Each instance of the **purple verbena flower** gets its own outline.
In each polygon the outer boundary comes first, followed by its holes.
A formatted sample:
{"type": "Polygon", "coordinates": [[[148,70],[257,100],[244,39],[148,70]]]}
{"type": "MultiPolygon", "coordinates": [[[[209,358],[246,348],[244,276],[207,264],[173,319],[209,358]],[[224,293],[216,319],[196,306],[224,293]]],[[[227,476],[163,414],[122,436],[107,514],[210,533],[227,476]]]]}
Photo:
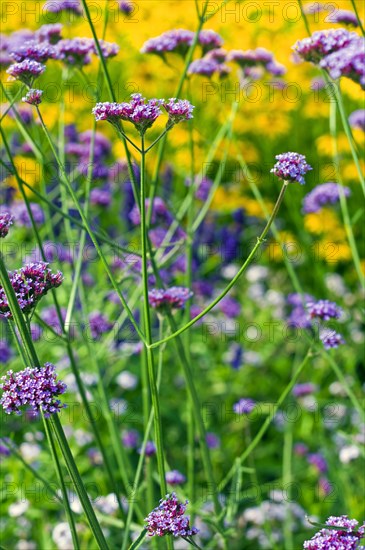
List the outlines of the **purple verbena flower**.
{"type": "Polygon", "coordinates": [[[118,5],[119,3],[119,8],[121,12],[128,16],[129,15],[133,12],[134,8],[133,7],[133,3],[127,0],[119,0],[118,5]]]}
{"type": "Polygon", "coordinates": [[[13,224],[14,216],[7,212],[0,212],[0,238],[5,238],[7,235],[9,231],[11,225],[13,224]]]}
{"type": "Polygon", "coordinates": [[[163,289],[153,289],[148,293],[150,306],[158,310],[162,310],[167,307],[174,309],[181,309],[185,304],[188,299],[192,297],[193,293],[187,288],[183,287],[172,287],[165,290],[163,289]]]}
{"type": "MultiPolygon", "coordinates": [[[[27,314],[34,308],[42,297],[45,296],[50,289],[56,288],[62,284],[63,276],[60,271],[54,274],[50,270],[47,263],[40,262],[38,263],[30,263],[19,269],[9,273],[9,277],[20,307],[23,312],[27,314]]],[[[8,318],[12,318],[12,316],[6,295],[2,286],[0,286],[0,314],[8,318]]]]}
{"type": "Polygon", "coordinates": [[[11,369],[6,375],[1,378],[0,387],[3,391],[0,403],[7,414],[13,413],[20,415],[22,406],[30,406],[32,413],[36,414],[42,411],[47,418],[52,414],[59,412],[61,408],[66,407],[56,398],[65,392],[67,387],[62,381],[58,380],[54,365],[50,363],[45,363],[43,367],[29,367],[17,373],[13,373],[11,369]]]}
{"type": "Polygon", "coordinates": [[[325,459],[322,454],[318,453],[310,453],[312,454],[308,454],[307,459],[308,463],[315,467],[318,471],[318,472],[323,473],[327,472],[328,468],[327,463],[325,459]]]}
{"type": "Polygon", "coordinates": [[[179,123],[179,122],[188,120],[193,118],[192,112],[195,107],[187,100],[179,100],[175,98],[171,98],[167,101],[165,101],[162,105],[166,111],[168,113],[169,117],[167,125],[170,126],[179,123]]]}
{"type": "MultiPolygon", "coordinates": [[[[154,456],[156,453],[156,448],[155,444],[151,441],[147,441],[146,443],[145,450],[145,456],[150,457],[150,456],[154,456]]],[[[141,449],[139,449],[139,453],[141,454],[141,449]]]]}
{"type": "Polygon", "coordinates": [[[225,296],[217,305],[216,307],[225,315],[229,318],[235,318],[239,316],[241,312],[241,304],[235,299],[229,296],[225,296]]]}
{"type": "Polygon", "coordinates": [[[194,74],[211,77],[216,73],[221,77],[225,76],[229,73],[230,69],[227,65],[220,63],[213,59],[207,57],[205,58],[197,59],[190,64],[188,70],[188,74],[194,74]]]}
{"type": "Polygon", "coordinates": [[[331,12],[326,19],[329,22],[333,23],[337,23],[357,27],[359,26],[359,22],[356,14],[349,10],[340,9],[336,9],[331,12]]]}
{"type": "Polygon", "coordinates": [[[71,39],[64,39],[59,41],[56,46],[57,50],[57,58],[63,61],[66,65],[83,67],[83,66],[91,63],[91,54],[95,53],[95,45],[93,39],[87,38],[75,38],[71,39]]]}
{"type": "Polygon", "coordinates": [[[170,485],[180,485],[186,482],[186,477],[181,473],[177,470],[171,470],[173,471],[168,471],[165,476],[166,482],[170,485]]]}
{"type": "Polygon", "coordinates": [[[296,384],[293,388],[292,392],[295,397],[301,397],[312,394],[317,390],[317,386],[312,383],[308,382],[306,383],[296,384]]]}
{"type": "Polygon", "coordinates": [[[278,162],[273,167],[270,172],[275,174],[280,179],[286,182],[298,182],[301,184],[305,184],[304,175],[313,168],[306,162],[305,156],[294,152],[288,152],[286,153],[280,154],[275,157],[278,162]]]}
{"type": "Polygon", "coordinates": [[[7,363],[13,355],[12,350],[8,344],[5,340],[0,340],[0,363],[7,363]]]}
{"type": "Polygon", "coordinates": [[[122,441],[123,445],[127,448],[135,448],[138,446],[139,440],[139,434],[137,430],[127,430],[123,431],[122,436],[122,441]]]}
{"type": "Polygon", "coordinates": [[[214,449],[219,448],[220,444],[220,438],[215,434],[211,432],[207,432],[206,435],[206,439],[207,445],[210,449],[214,449]]]}
{"type": "Polygon", "coordinates": [[[40,63],[44,63],[50,59],[55,59],[57,55],[57,51],[53,46],[46,42],[38,42],[33,40],[20,45],[15,49],[11,51],[10,56],[17,62],[21,62],[27,59],[29,60],[33,60],[40,63]]]}
{"type": "Polygon", "coordinates": [[[311,319],[316,318],[320,319],[324,321],[328,321],[331,319],[336,319],[340,318],[343,312],[341,308],[335,303],[328,300],[320,300],[316,302],[307,302],[306,306],[311,319]]]}
{"type": "Polygon", "coordinates": [[[163,56],[168,52],[173,52],[185,55],[192,43],[194,38],[194,32],[183,29],[175,29],[166,32],[157,37],[151,38],[144,43],[141,49],[141,53],[152,53],[163,56]]]}
{"type": "Polygon", "coordinates": [[[97,121],[105,120],[118,127],[121,120],[131,122],[142,135],[146,130],[152,126],[155,121],[162,113],[160,106],[165,102],[161,99],[155,99],[147,100],[140,94],[132,94],[132,98],[130,102],[120,103],[97,103],[92,111],[97,121]]]}
{"type": "Polygon", "coordinates": [[[106,316],[98,311],[90,312],[89,319],[89,326],[91,335],[93,339],[98,339],[103,334],[107,332],[112,328],[112,324],[106,317],[106,316]]]}
{"type": "Polygon", "coordinates": [[[25,84],[30,88],[34,79],[40,76],[46,69],[45,65],[36,61],[26,59],[19,63],[15,63],[10,66],[6,71],[10,76],[10,80],[19,80],[25,84]]]}
{"type": "Polygon", "coordinates": [[[43,7],[44,10],[53,13],[59,13],[63,11],[71,12],[76,15],[81,16],[83,12],[81,7],[80,0],[49,0],[43,7]]]}
{"type": "Polygon", "coordinates": [[[91,190],[90,197],[90,202],[91,204],[99,206],[106,207],[110,206],[110,205],[112,201],[112,195],[110,189],[106,188],[95,188],[91,190]]]}
{"type": "Polygon", "coordinates": [[[233,411],[238,414],[250,414],[254,408],[256,404],[257,403],[253,400],[249,398],[241,398],[240,400],[233,405],[233,411]]]}
{"type": "Polygon", "coordinates": [[[308,449],[307,445],[301,442],[299,442],[294,445],[294,453],[299,456],[304,456],[308,453],[308,449]]]}
{"type": "Polygon", "coordinates": [[[37,30],[35,34],[35,38],[40,42],[47,42],[50,44],[56,44],[61,38],[61,32],[64,25],[57,23],[55,24],[46,24],[41,27],[37,30]]]}
{"type": "Polygon", "coordinates": [[[42,99],[43,91],[38,89],[31,89],[27,92],[26,96],[22,97],[22,101],[31,105],[39,105],[42,101],[42,99]]]}
{"type": "Polygon", "coordinates": [[[293,47],[297,54],[305,60],[315,63],[319,63],[322,58],[334,52],[344,49],[354,42],[358,42],[359,36],[354,32],[350,32],[345,29],[331,29],[327,30],[314,32],[310,37],[297,41],[293,47]]]}
{"type": "Polygon", "coordinates": [[[350,115],[348,119],[351,127],[355,129],[359,129],[365,132],[365,109],[354,110],[350,115]]]}
{"type": "MultiPolygon", "coordinates": [[[[115,57],[119,52],[120,48],[118,44],[109,42],[103,40],[99,40],[100,49],[101,49],[104,58],[106,58],[115,57]]],[[[95,44],[94,42],[94,54],[99,55],[98,51],[95,44]]]]}
{"type": "Polygon", "coordinates": [[[160,505],[156,508],[145,518],[147,531],[149,536],[157,536],[161,537],[167,535],[187,537],[195,535],[198,531],[195,527],[191,527],[189,521],[189,517],[184,515],[188,503],[187,499],[184,504],[179,502],[175,493],[165,495],[165,499],[160,500],[160,505]]]}
{"type": "Polygon", "coordinates": [[[358,546],[364,536],[365,529],[365,525],[359,526],[358,520],[350,520],[347,515],[336,517],[331,515],[326,522],[329,528],[323,528],[313,536],[311,540],[304,542],[303,548],[306,550],[359,550],[364,549],[364,546],[358,546]],[[340,527],[344,529],[331,529],[331,527],[340,527]]]}
{"type": "Polygon", "coordinates": [[[362,89],[365,89],[365,39],[362,37],[358,37],[358,40],[351,43],[346,47],[332,53],[324,57],[319,63],[321,68],[327,70],[332,79],[336,80],[342,77],[346,77],[360,85],[362,89]]]}
{"type": "MultiPolygon", "coordinates": [[[[153,201],[152,211],[151,216],[151,224],[161,223],[165,222],[169,223],[173,220],[164,201],[161,197],[156,196],[153,201]]],[[[140,217],[140,211],[138,205],[135,204],[129,215],[129,218],[134,225],[139,225],[141,220],[140,217]]],[[[149,208],[150,200],[146,198],[145,203],[145,207],[147,211],[149,208]]]]}
{"type": "Polygon", "coordinates": [[[223,39],[219,34],[212,30],[201,30],[198,39],[199,43],[202,47],[204,54],[211,50],[219,48],[223,45],[223,39]]]}
{"type": "Polygon", "coordinates": [[[307,214],[310,213],[314,213],[319,211],[325,206],[329,204],[334,204],[339,202],[341,189],[344,196],[346,197],[350,196],[351,192],[348,187],[340,186],[338,183],[328,182],[317,186],[303,198],[303,212],[307,214]]]}
{"type": "Polygon", "coordinates": [[[329,349],[338,348],[338,346],[345,343],[345,341],[341,334],[337,333],[335,330],[326,328],[327,329],[323,329],[320,333],[320,339],[325,349],[329,349]]]}
{"type": "MultiPolygon", "coordinates": [[[[31,219],[28,212],[27,205],[21,201],[15,201],[12,205],[12,212],[15,221],[18,226],[32,227],[31,219]]],[[[29,207],[34,221],[37,225],[41,225],[45,219],[43,210],[41,206],[37,203],[29,203],[29,207]]]]}

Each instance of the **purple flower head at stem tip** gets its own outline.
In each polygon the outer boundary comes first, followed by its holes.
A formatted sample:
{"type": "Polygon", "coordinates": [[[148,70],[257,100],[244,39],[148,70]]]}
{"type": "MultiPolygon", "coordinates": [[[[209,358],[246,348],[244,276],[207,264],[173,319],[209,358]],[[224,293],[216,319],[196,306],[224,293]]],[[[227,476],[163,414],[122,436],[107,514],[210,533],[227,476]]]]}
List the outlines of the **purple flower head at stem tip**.
{"type": "MultiPolygon", "coordinates": [[[[35,308],[40,299],[52,288],[56,288],[62,284],[63,276],[60,271],[54,274],[51,271],[48,267],[49,264],[42,262],[28,264],[20,269],[9,273],[10,281],[16,295],[21,310],[26,314],[35,308]]],[[[10,320],[12,316],[4,289],[0,285],[0,315],[3,315],[10,320]]]]}
{"type": "Polygon", "coordinates": [[[186,482],[186,478],[182,473],[177,470],[167,471],[165,478],[167,483],[171,485],[180,485],[186,482]]]}
{"type": "Polygon", "coordinates": [[[309,37],[297,41],[293,47],[294,51],[303,59],[315,63],[319,63],[321,59],[328,55],[345,48],[354,42],[358,42],[360,36],[355,32],[349,32],[348,30],[340,28],[341,29],[331,29],[323,31],[316,31],[309,37]]]}
{"type": "Polygon", "coordinates": [[[235,413],[240,414],[250,414],[254,408],[256,404],[255,401],[249,398],[242,398],[232,406],[235,413]]]}
{"type": "Polygon", "coordinates": [[[327,528],[323,528],[318,532],[309,540],[304,542],[303,548],[306,550],[360,550],[364,548],[364,546],[359,546],[361,540],[364,536],[365,528],[364,524],[360,526],[358,521],[349,519],[347,515],[340,516],[330,516],[326,522],[327,528]],[[339,527],[344,529],[333,529],[330,527],[339,527]]]}
{"type": "Polygon", "coordinates": [[[0,238],[5,238],[7,235],[9,231],[11,225],[13,224],[14,216],[7,212],[3,212],[2,214],[0,211],[0,238]]]}
{"type": "Polygon", "coordinates": [[[133,3],[127,0],[119,0],[119,8],[121,12],[128,16],[134,11],[133,3]]]}
{"type": "Polygon", "coordinates": [[[327,329],[323,329],[320,333],[320,339],[325,349],[329,349],[338,348],[340,344],[341,345],[345,343],[345,341],[341,334],[338,333],[332,329],[331,329],[325,328],[327,329]]]}
{"type": "Polygon", "coordinates": [[[348,25],[355,27],[359,27],[359,22],[356,14],[349,10],[336,9],[331,13],[330,13],[326,19],[328,22],[341,24],[348,25]]]}
{"type": "Polygon", "coordinates": [[[40,63],[45,63],[49,59],[55,59],[57,55],[56,49],[53,46],[46,42],[38,42],[34,40],[29,41],[18,45],[12,52],[11,50],[10,56],[17,62],[21,62],[27,59],[29,60],[33,60],[40,63]]]}
{"type": "Polygon", "coordinates": [[[303,212],[306,214],[311,213],[315,213],[321,210],[324,206],[334,204],[340,201],[340,196],[341,190],[345,197],[350,196],[351,192],[349,188],[336,183],[328,182],[317,186],[303,198],[303,212]]]}
{"type": "Polygon", "coordinates": [[[146,528],[149,536],[157,536],[161,537],[167,535],[172,535],[175,537],[187,537],[195,535],[199,531],[195,527],[191,527],[189,521],[189,517],[184,515],[186,510],[187,500],[183,503],[179,502],[175,493],[165,495],[165,499],[160,500],[159,506],[152,511],[145,519],[146,523],[146,528]]]}
{"type": "Polygon", "coordinates": [[[230,68],[226,65],[212,58],[205,57],[203,58],[194,60],[189,66],[188,70],[188,74],[195,74],[203,76],[212,77],[216,72],[219,77],[224,77],[230,72],[230,68]]]}
{"type": "Polygon", "coordinates": [[[30,89],[27,93],[22,99],[23,102],[32,105],[39,105],[42,101],[42,99],[43,91],[38,89],[30,89]]]}
{"type": "Polygon", "coordinates": [[[193,118],[192,112],[195,107],[187,100],[180,100],[175,98],[171,98],[162,104],[169,116],[169,119],[167,125],[169,126],[174,125],[182,121],[185,121],[193,118]]]}
{"type": "Polygon", "coordinates": [[[307,302],[306,306],[311,319],[316,318],[320,319],[324,321],[328,321],[331,319],[339,319],[343,313],[341,308],[335,303],[328,300],[320,300],[316,302],[307,302]]]}
{"type": "Polygon", "coordinates": [[[57,380],[57,375],[55,371],[55,366],[50,363],[45,363],[43,367],[29,367],[15,374],[11,370],[4,376],[1,379],[0,387],[3,391],[0,403],[7,414],[13,413],[20,415],[22,406],[30,406],[31,410],[34,415],[42,411],[46,417],[58,412],[65,406],[56,398],[65,392],[67,387],[62,381],[57,380]]]}
{"type": "Polygon", "coordinates": [[[365,39],[362,37],[358,37],[358,40],[351,43],[346,47],[332,53],[323,58],[320,62],[320,67],[328,72],[331,78],[335,80],[346,77],[360,85],[362,89],[365,89],[365,39]]]}
{"type": "Polygon", "coordinates": [[[25,84],[30,88],[34,79],[40,76],[46,69],[45,65],[36,61],[26,59],[19,63],[15,63],[10,66],[6,71],[10,76],[10,80],[19,80],[25,84]]]}
{"type": "Polygon", "coordinates": [[[183,287],[171,287],[168,289],[152,289],[148,294],[150,306],[157,310],[161,311],[166,308],[177,309],[181,309],[185,304],[188,299],[192,297],[193,293],[187,288],[183,287]]]}
{"type": "Polygon", "coordinates": [[[298,182],[301,184],[305,184],[304,175],[313,168],[306,162],[305,156],[294,152],[288,152],[286,153],[280,154],[275,157],[278,162],[273,167],[270,172],[275,174],[277,177],[285,182],[298,182]]]}

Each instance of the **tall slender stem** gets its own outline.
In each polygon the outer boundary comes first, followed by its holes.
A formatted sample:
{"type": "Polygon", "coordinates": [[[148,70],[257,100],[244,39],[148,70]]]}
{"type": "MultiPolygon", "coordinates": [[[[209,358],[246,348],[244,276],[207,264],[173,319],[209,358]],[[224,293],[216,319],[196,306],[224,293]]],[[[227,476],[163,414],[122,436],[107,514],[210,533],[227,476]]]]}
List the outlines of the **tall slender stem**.
{"type": "Polygon", "coordinates": [[[155,437],[157,449],[157,459],[160,483],[161,498],[165,498],[167,487],[165,477],[165,472],[161,418],[158,393],[154,363],[154,359],[153,352],[151,348],[152,340],[151,322],[150,313],[148,291],[148,267],[147,258],[148,252],[146,214],[146,185],[145,162],[145,145],[144,134],[141,137],[141,167],[140,204],[141,208],[140,213],[141,222],[142,258],[142,275],[143,297],[143,306],[146,341],[146,346],[145,346],[150,386],[152,403],[154,414],[155,437]]]}

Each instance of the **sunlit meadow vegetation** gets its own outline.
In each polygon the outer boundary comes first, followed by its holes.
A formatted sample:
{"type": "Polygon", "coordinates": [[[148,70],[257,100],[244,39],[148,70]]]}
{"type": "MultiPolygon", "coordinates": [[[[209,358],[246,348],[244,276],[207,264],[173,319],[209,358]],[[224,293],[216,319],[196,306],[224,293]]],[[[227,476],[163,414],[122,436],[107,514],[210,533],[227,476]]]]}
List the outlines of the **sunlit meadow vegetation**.
{"type": "Polygon", "coordinates": [[[0,322],[1,408],[1,550],[182,549],[188,548],[244,550],[352,550],[363,548],[364,524],[364,258],[365,4],[359,0],[313,1],[107,0],[4,0],[1,9],[0,322]]]}

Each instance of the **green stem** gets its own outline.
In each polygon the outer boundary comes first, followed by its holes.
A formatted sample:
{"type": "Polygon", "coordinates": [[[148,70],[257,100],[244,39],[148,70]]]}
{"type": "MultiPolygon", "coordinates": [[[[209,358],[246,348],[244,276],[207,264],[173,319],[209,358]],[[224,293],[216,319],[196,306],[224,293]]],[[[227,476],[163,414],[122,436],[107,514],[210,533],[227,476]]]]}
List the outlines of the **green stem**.
{"type": "Polygon", "coordinates": [[[109,548],[102,531],[91,504],[75,462],[69,447],[58,416],[55,414],[50,417],[49,421],[54,431],[68,470],[81,503],[89,523],[91,529],[97,542],[98,546],[101,550],[109,550],[109,548]]]}
{"type": "Polygon", "coordinates": [[[363,173],[361,168],[359,159],[357,154],[356,147],[352,133],[345,110],[343,100],[339,83],[333,82],[333,87],[337,104],[340,114],[343,126],[350,145],[351,152],[358,174],[362,190],[365,196],[365,182],[363,173]]]}
{"type": "Polygon", "coordinates": [[[77,534],[76,527],[72,510],[71,510],[66,487],[63,476],[60,463],[58,457],[56,448],[50,424],[47,420],[42,413],[43,420],[47,438],[50,447],[53,460],[55,465],[57,477],[61,488],[63,503],[70,528],[74,547],[75,550],[79,550],[80,546],[77,534]]]}
{"type": "Polygon", "coordinates": [[[356,14],[360,29],[364,37],[365,35],[365,30],[361,20],[360,17],[355,0],[351,0],[352,5],[355,13],[356,14]]]}
{"type": "Polygon", "coordinates": [[[204,316],[219,303],[235,284],[250,264],[254,258],[256,253],[261,246],[277,214],[283,199],[288,183],[289,182],[284,182],[278,198],[271,215],[264,229],[259,237],[257,237],[257,242],[246,260],[237,273],[223,291],[219,294],[217,298],[210,303],[203,311],[174,333],[155,343],[150,346],[152,349],[176,337],[195,324],[200,319],[204,316]]]}
{"type": "Polygon", "coordinates": [[[364,288],[365,284],[365,279],[361,267],[361,263],[356,244],[352,228],[346,197],[343,191],[343,183],[340,168],[340,160],[338,152],[337,137],[336,105],[333,101],[332,101],[330,104],[330,130],[332,139],[333,155],[337,179],[339,183],[340,206],[342,211],[343,221],[349,244],[351,249],[354,265],[359,278],[360,283],[364,288]]]}
{"type": "Polygon", "coordinates": [[[151,348],[152,340],[151,324],[149,303],[148,290],[148,270],[147,257],[148,253],[146,215],[146,185],[145,162],[145,148],[144,137],[142,134],[141,139],[141,194],[140,198],[141,212],[141,225],[142,255],[142,275],[143,297],[143,308],[146,337],[145,346],[152,403],[154,414],[155,437],[157,449],[157,459],[160,483],[161,498],[164,498],[167,492],[167,487],[165,477],[164,454],[163,450],[162,427],[160,412],[159,399],[155,372],[153,352],[151,348]]]}

